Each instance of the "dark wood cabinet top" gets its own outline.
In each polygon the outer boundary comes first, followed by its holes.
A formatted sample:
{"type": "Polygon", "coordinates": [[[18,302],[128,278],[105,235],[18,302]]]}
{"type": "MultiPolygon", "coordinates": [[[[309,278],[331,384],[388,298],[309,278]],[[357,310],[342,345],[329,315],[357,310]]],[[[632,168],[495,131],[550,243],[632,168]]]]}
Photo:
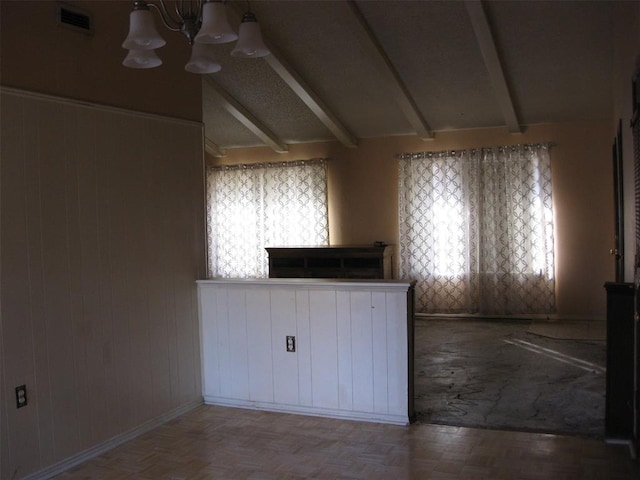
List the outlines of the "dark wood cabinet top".
{"type": "Polygon", "coordinates": [[[382,246],[366,245],[333,245],[329,246],[269,247],[265,248],[269,254],[269,278],[321,278],[392,279],[392,258],[393,246],[389,245],[382,246]]]}

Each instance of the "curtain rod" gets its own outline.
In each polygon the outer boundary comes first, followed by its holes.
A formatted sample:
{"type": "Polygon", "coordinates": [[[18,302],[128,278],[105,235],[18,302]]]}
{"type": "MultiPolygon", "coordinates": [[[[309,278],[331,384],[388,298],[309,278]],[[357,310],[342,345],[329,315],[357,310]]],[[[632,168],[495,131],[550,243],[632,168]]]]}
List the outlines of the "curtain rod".
{"type": "Polygon", "coordinates": [[[422,158],[448,154],[453,155],[459,154],[467,152],[473,153],[480,151],[497,149],[501,150],[510,149],[513,151],[520,148],[528,149],[529,148],[538,148],[545,147],[549,148],[557,146],[557,143],[551,142],[540,142],[536,143],[507,145],[499,145],[484,147],[476,147],[464,149],[456,149],[437,151],[408,152],[395,154],[395,158],[400,159],[422,158]]]}
{"type": "Polygon", "coordinates": [[[277,162],[265,162],[241,164],[225,165],[207,166],[207,169],[214,170],[232,170],[249,169],[266,168],[287,167],[291,167],[314,164],[321,164],[329,161],[332,159],[328,157],[324,158],[314,158],[303,160],[296,160],[277,162]]]}

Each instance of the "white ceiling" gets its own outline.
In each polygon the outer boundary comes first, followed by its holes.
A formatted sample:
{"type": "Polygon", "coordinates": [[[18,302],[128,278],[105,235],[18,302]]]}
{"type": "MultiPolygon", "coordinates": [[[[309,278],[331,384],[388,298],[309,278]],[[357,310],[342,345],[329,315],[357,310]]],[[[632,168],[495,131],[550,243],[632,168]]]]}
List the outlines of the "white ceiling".
{"type": "MultiPolygon", "coordinates": [[[[233,44],[217,46],[222,70],[203,79],[203,116],[209,152],[215,154],[234,147],[268,145],[277,150],[286,150],[288,144],[335,140],[351,146],[363,138],[408,134],[428,138],[436,131],[501,126],[515,132],[530,124],[609,118],[611,113],[612,55],[612,1],[377,1],[312,0],[269,1],[250,1],[272,55],[258,59],[240,59],[229,56],[233,44]]],[[[229,1],[226,8],[235,29],[247,2],[229,1]]]]}

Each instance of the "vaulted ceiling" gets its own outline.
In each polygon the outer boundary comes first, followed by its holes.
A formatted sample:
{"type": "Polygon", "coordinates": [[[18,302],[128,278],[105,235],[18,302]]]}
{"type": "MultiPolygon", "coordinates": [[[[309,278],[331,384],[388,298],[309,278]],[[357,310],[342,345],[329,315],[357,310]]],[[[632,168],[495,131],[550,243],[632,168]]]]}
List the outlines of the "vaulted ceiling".
{"type": "MultiPolygon", "coordinates": [[[[218,155],[231,148],[267,145],[278,151],[286,151],[289,144],[336,140],[347,146],[356,146],[362,138],[399,135],[416,135],[427,140],[438,131],[503,126],[512,132],[521,132],[526,125],[607,118],[611,115],[612,53],[612,1],[359,1],[329,0],[253,1],[249,5],[259,21],[265,41],[272,52],[267,58],[242,59],[229,56],[234,44],[216,46],[222,71],[203,77],[203,114],[208,153],[218,155]]],[[[247,3],[231,1],[226,4],[231,23],[236,28],[247,3]]]]}

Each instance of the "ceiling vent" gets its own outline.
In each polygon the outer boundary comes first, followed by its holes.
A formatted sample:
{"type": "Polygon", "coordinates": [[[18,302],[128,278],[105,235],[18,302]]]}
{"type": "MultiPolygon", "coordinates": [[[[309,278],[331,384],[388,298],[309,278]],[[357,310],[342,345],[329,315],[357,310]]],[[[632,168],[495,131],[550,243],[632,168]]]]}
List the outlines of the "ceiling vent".
{"type": "Polygon", "coordinates": [[[59,24],[65,27],[87,34],[93,34],[93,29],[92,20],[89,13],[76,7],[64,4],[58,4],[57,15],[59,24]]]}

